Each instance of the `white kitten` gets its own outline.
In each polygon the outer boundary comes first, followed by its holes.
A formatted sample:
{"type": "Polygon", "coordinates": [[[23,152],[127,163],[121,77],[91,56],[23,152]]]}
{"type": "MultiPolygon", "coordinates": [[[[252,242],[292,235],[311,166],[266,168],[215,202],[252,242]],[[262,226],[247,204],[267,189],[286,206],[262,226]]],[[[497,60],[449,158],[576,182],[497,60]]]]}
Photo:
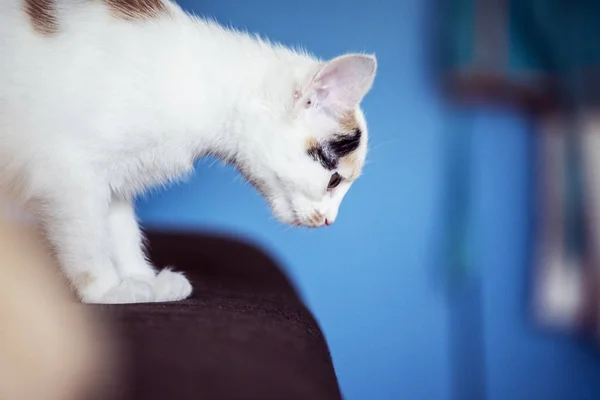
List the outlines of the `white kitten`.
{"type": "Polygon", "coordinates": [[[212,153],[233,164],[264,195],[277,218],[288,224],[317,227],[334,223],[342,199],[362,169],[367,149],[367,129],[359,104],[371,87],[376,71],[376,58],[365,55],[346,55],[326,62],[190,16],[169,0],[3,0],[0,9],[0,187],[12,190],[41,223],[65,273],[84,302],[119,303],[180,300],[190,295],[192,287],[182,274],[168,270],[157,273],[146,259],[131,199],[142,190],[180,177],[191,170],[195,159],[212,153]]]}

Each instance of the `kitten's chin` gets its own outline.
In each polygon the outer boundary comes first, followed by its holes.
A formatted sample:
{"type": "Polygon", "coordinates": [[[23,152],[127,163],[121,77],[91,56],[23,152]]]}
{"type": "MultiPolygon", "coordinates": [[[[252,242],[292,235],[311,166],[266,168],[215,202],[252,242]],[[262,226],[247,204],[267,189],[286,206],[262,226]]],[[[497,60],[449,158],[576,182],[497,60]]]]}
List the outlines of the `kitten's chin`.
{"type": "Polygon", "coordinates": [[[276,220],[285,225],[294,227],[298,227],[303,226],[291,208],[286,205],[275,203],[270,203],[272,213],[276,220]]]}
{"type": "Polygon", "coordinates": [[[284,219],[277,217],[276,217],[278,221],[288,226],[295,227],[315,228],[319,228],[325,226],[325,224],[314,223],[309,221],[303,222],[296,219],[284,219]]]}
{"type": "Polygon", "coordinates": [[[295,213],[285,214],[278,212],[273,209],[273,214],[276,219],[281,223],[288,226],[296,227],[315,228],[319,228],[325,226],[325,224],[319,221],[309,219],[304,221],[298,218],[295,213]]]}
{"type": "Polygon", "coordinates": [[[289,226],[296,227],[317,228],[325,226],[325,218],[321,215],[318,216],[313,214],[305,218],[300,217],[302,214],[297,212],[292,205],[287,202],[284,197],[279,197],[274,201],[270,201],[267,197],[273,216],[281,223],[289,226]]]}
{"type": "Polygon", "coordinates": [[[283,214],[277,211],[273,208],[272,209],[272,213],[276,220],[282,224],[294,227],[302,226],[295,216],[293,215],[283,214]]]}

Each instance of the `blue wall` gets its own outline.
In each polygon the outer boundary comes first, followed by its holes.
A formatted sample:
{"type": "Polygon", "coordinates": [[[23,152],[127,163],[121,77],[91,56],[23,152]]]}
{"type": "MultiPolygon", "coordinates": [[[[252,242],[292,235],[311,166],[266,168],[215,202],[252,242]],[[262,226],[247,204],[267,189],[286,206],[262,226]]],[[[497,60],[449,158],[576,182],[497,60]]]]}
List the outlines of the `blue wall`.
{"type": "Polygon", "coordinates": [[[371,131],[371,149],[364,175],[350,190],[334,227],[314,231],[285,228],[272,220],[265,202],[229,168],[208,160],[199,162],[196,175],[189,181],[140,201],[139,213],[145,225],[180,226],[219,231],[252,239],[275,255],[290,274],[325,331],[345,398],[352,400],[422,399],[446,400],[454,393],[457,400],[592,399],[591,395],[600,393],[600,363],[583,347],[562,338],[535,332],[527,319],[526,296],[528,269],[530,182],[528,173],[531,145],[525,120],[509,111],[474,112],[473,207],[477,246],[472,282],[453,298],[449,298],[435,258],[441,226],[440,212],[444,203],[443,139],[448,133],[446,116],[434,92],[427,65],[427,1],[305,0],[301,2],[258,0],[180,0],[182,6],[232,25],[263,33],[283,43],[303,45],[321,57],[332,57],[344,51],[370,51],[378,55],[380,70],[373,89],[363,104],[371,131]]]}

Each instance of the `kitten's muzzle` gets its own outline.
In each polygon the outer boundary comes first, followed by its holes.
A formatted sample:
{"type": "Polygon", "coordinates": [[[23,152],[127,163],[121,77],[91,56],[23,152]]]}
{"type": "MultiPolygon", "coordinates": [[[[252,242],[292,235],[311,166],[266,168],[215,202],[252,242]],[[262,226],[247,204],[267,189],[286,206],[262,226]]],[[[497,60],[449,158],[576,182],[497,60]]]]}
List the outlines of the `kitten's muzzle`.
{"type": "Polygon", "coordinates": [[[306,220],[306,222],[301,224],[312,228],[317,228],[325,226],[329,226],[334,223],[333,219],[328,219],[325,214],[318,211],[314,211],[306,220]]]}

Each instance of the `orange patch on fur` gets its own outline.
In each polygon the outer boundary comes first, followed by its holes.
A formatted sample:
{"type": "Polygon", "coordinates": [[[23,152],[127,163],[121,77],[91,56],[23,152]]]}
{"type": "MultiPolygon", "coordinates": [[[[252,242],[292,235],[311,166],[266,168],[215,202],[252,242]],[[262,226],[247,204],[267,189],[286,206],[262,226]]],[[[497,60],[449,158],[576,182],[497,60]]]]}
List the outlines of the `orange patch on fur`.
{"type": "Polygon", "coordinates": [[[55,0],[24,0],[24,9],[32,26],[36,32],[45,36],[50,36],[58,32],[58,23],[56,13],[56,5],[55,0]]]}
{"type": "Polygon", "coordinates": [[[354,132],[355,130],[360,128],[360,126],[354,110],[345,112],[341,116],[339,122],[341,128],[346,132],[354,132]]]}
{"type": "Polygon", "coordinates": [[[362,167],[359,162],[356,151],[340,159],[340,164],[341,166],[350,170],[350,174],[346,178],[347,180],[352,181],[356,180],[360,176],[362,172],[362,167]]]}
{"type": "MultiPolygon", "coordinates": [[[[358,149],[350,153],[340,159],[340,163],[352,169],[351,175],[346,178],[352,181],[356,179],[360,176],[361,172],[361,164],[359,166],[358,149]]],[[[359,121],[354,110],[350,110],[342,114],[339,121],[339,125],[344,133],[350,133],[354,132],[358,129],[360,129],[359,121]]]]}
{"type": "Polygon", "coordinates": [[[311,137],[307,139],[306,144],[306,148],[307,150],[318,147],[319,145],[318,141],[315,138],[311,137]]]}

